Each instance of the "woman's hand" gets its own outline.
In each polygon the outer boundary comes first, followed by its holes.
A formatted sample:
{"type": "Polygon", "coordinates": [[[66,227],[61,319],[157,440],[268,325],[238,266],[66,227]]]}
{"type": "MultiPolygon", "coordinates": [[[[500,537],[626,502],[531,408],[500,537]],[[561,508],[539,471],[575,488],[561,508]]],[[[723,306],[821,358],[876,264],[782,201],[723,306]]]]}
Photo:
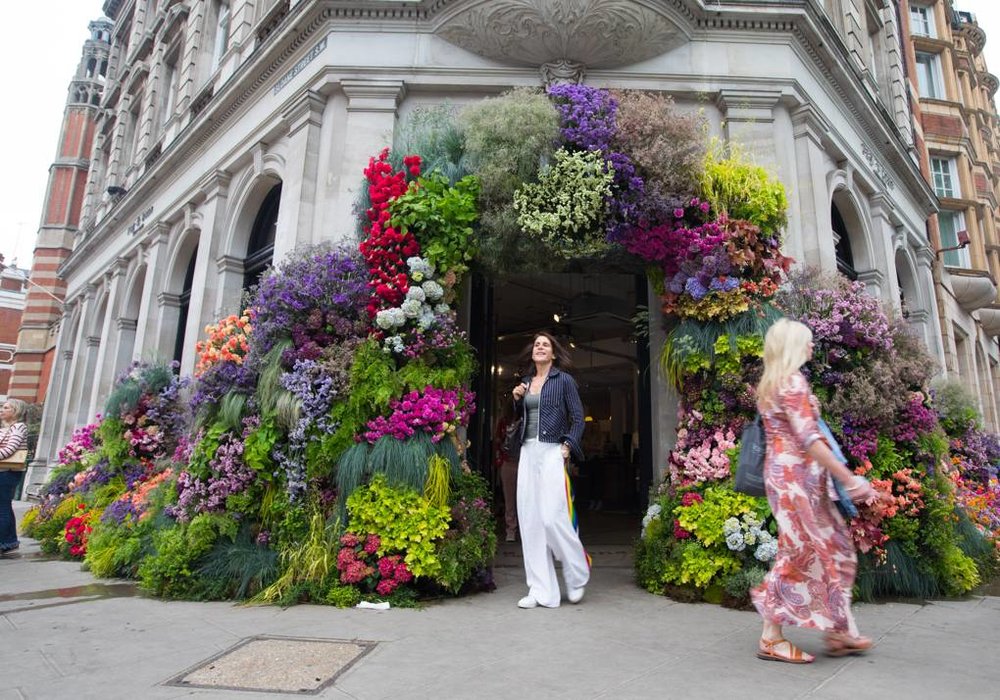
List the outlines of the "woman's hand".
{"type": "Polygon", "coordinates": [[[858,475],[854,475],[852,481],[845,485],[848,495],[854,503],[867,503],[872,501],[879,497],[879,492],[876,491],[865,477],[858,475]]]}
{"type": "Polygon", "coordinates": [[[566,443],[562,443],[560,446],[561,453],[564,460],[569,459],[570,455],[570,446],[566,443]]]}
{"type": "Polygon", "coordinates": [[[513,389],[512,394],[513,398],[518,401],[522,400],[527,388],[527,384],[520,383],[513,389]]]}

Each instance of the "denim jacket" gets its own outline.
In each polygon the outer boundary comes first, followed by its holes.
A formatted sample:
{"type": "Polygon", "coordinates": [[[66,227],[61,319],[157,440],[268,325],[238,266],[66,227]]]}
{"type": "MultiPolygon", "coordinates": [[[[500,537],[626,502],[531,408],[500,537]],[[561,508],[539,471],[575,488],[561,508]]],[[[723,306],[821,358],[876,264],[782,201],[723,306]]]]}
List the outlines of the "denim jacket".
{"type": "MultiPolygon", "coordinates": [[[[572,376],[552,366],[541,390],[539,410],[539,441],[549,443],[568,443],[574,457],[580,462],[584,459],[581,443],[584,427],[583,409],[576,382],[572,376]]],[[[521,425],[520,442],[524,443],[527,420],[524,401],[514,401],[515,413],[522,418],[521,425]]],[[[522,377],[521,384],[529,384],[533,374],[522,377]]]]}

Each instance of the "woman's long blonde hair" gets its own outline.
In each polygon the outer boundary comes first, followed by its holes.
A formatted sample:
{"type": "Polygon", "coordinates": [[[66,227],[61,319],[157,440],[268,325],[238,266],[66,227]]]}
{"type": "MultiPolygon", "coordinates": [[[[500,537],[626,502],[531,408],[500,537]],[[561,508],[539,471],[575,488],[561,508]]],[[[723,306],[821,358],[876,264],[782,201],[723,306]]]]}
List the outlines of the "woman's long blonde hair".
{"type": "Polygon", "coordinates": [[[7,403],[11,408],[14,414],[11,424],[20,422],[24,422],[26,411],[27,413],[27,403],[21,400],[12,398],[9,398],[5,401],[0,403],[7,403]]]}
{"type": "Polygon", "coordinates": [[[785,318],[780,318],[767,331],[764,342],[764,368],[762,376],[757,386],[757,399],[758,409],[773,403],[777,394],[790,377],[795,373],[808,361],[810,356],[809,345],[813,338],[811,330],[805,324],[785,318]]]}

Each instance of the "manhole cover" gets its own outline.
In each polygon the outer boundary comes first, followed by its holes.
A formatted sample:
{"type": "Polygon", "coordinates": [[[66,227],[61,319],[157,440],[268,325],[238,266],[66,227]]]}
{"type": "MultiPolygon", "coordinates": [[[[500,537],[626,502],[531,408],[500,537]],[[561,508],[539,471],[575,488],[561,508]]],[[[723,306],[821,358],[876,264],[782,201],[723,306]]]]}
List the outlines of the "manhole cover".
{"type": "Polygon", "coordinates": [[[233,647],[201,663],[166,682],[170,686],[229,689],[262,692],[316,694],[335,681],[337,677],[375,647],[376,642],[266,636],[256,636],[241,641],[233,647]]]}

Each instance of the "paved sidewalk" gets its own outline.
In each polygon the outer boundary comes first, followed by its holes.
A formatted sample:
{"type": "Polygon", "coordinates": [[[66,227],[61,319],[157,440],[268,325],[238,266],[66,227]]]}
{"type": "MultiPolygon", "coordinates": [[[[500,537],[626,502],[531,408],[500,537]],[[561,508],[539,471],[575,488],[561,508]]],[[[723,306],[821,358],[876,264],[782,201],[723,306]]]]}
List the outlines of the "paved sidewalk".
{"type": "MultiPolygon", "coordinates": [[[[760,623],[757,615],[713,606],[683,604],[645,593],[634,585],[630,568],[596,567],[583,603],[554,609],[519,610],[514,603],[524,592],[521,570],[510,566],[496,568],[497,592],[435,603],[418,610],[343,610],[318,606],[242,607],[226,603],[171,602],[143,597],[122,582],[96,580],[74,563],[43,559],[33,542],[24,540],[22,558],[0,560],[0,698],[289,698],[303,695],[167,686],[165,682],[253,636],[372,641],[375,646],[315,697],[342,699],[557,698],[655,699],[682,698],[1000,698],[1000,665],[995,661],[1000,633],[1000,597],[980,597],[924,604],[893,603],[857,606],[860,627],[878,643],[868,656],[837,659],[821,657],[812,665],[800,666],[763,662],[753,656],[760,623]]],[[[820,652],[819,635],[791,629],[787,635],[808,651],[820,652]]],[[[256,672],[263,672],[267,659],[261,658],[256,672]]]]}

